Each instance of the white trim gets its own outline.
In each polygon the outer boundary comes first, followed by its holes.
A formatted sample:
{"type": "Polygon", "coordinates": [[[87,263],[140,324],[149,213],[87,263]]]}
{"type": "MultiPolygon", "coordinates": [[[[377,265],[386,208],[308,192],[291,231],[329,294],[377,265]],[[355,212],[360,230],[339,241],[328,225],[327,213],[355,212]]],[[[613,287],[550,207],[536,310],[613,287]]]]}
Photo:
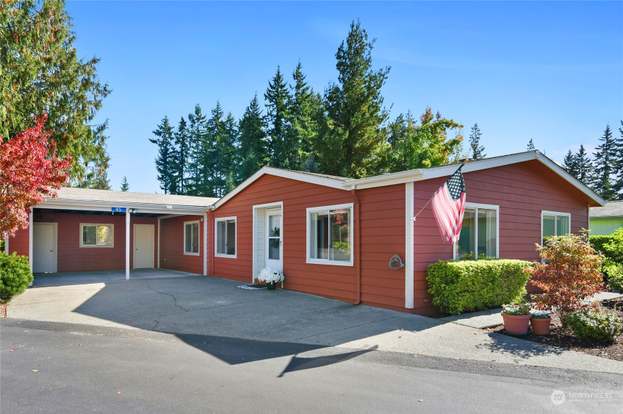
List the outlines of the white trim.
{"type": "Polygon", "coordinates": [[[346,203],[345,204],[331,205],[306,208],[306,263],[309,264],[332,265],[339,266],[354,266],[354,203],[346,203]],[[349,234],[350,256],[350,261],[343,261],[327,259],[318,259],[310,258],[310,238],[311,234],[310,223],[310,214],[316,212],[322,212],[332,210],[336,210],[339,209],[350,209],[349,216],[349,234]]]}
{"type": "Polygon", "coordinates": [[[156,268],[160,270],[160,251],[161,227],[161,217],[158,217],[157,222],[157,261],[156,268]]]}
{"type": "Polygon", "coordinates": [[[203,275],[207,277],[208,269],[207,271],[208,265],[208,259],[207,255],[208,251],[208,220],[207,213],[204,213],[203,216],[203,268],[203,275]]]}
{"type": "Polygon", "coordinates": [[[287,170],[269,167],[263,167],[240,184],[233,190],[217,201],[212,205],[212,209],[215,209],[221,206],[265,174],[318,185],[328,187],[344,190],[348,190],[345,187],[346,178],[332,178],[327,176],[323,176],[297,171],[287,170]]]}
{"type": "Polygon", "coordinates": [[[82,221],[79,225],[79,231],[80,237],[79,244],[79,248],[114,248],[114,223],[94,223],[88,222],[82,223],[82,221]],[[111,229],[111,245],[92,245],[84,244],[83,237],[83,228],[86,226],[96,226],[96,243],[97,241],[97,226],[109,226],[111,229]]]}
{"type": "MultiPolygon", "coordinates": [[[[257,242],[256,240],[257,236],[256,232],[257,210],[260,209],[268,209],[272,208],[276,209],[280,209],[282,217],[281,243],[283,246],[284,240],[284,233],[283,229],[284,225],[284,214],[283,201],[277,201],[273,202],[253,205],[252,208],[252,268],[251,283],[254,283],[255,277],[259,270],[256,267],[257,242]]],[[[281,251],[282,259],[282,266],[283,264],[283,251],[281,251]]]]}
{"type": "Polygon", "coordinates": [[[126,209],[125,218],[125,279],[128,280],[130,279],[130,243],[131,221],[131,216],[130,209],[126,209]]]}
{"type": "MultiPolygon", "coordinates": [[[[465,209],[471,209],[475,210],[475,219],[477,222],[478,216],[478,209],[496,210],[496,253],[495,258],[500,258],[500,251],[499,247],[500,239],[500,209],[499,205],[488,204],[467,202],[465,204],[465,209]]],[[[474,258],[478,261],[478,253],[477,249],[478,239],[478,226],[476,222],[475,229],[475,235],[474,235],[476,244],[474,258]]],[[[453,259],[457,261],[458,247],[458,239],[453,246],[453,259]]]]}
{"type": "MultiPolygon", "coordinates": [[[[545,210],[541,210],[541,245],[543,245],[543,226],[544,216],[548,215],[549,216],[557,217],[559,216],[563,217],[567,217],[569,221],[569,231],[566,235],[571,234],[571,213],[569,212],[561,212],[545,210]]],[[[556,234],[558,233],[557,228],[557,222],[558,221],[554,220],[554,230],[556,234]]]]}
{"type": "Polygon", "coordinates": [[[10,249],[9,244],[10,238],[7,234],[4,238],[4,251],[7,256],[10,253],[10,249]]]}
{"type": "MultiPolygon", "coordinates": [[[[215,218],[214,233],[214,247],[215,257],[224,258],[236,259],[238,250],[237,248],[238,242],[238,237],[237,232],[238,234],[237,216],[229,216],[227,217],[219,217],[215,218]],[[217,252],[218,246],[218,239],[217,241],[218,233],[218,222],[225,221],[229,221],[233,219],[235,226],[235,252],[233,255],[229,254],[221,254],[217,252]]],[[[227,227],[226,229],[226,235],[227,233],[227,227]]]]}
{"type": "Polygon", "coordinates": [[[278,261],[281,265],[279,270],[283,272],[283,217],[281,208],[276,208],[272,209],[266,209],[266,220],[265,224],[266,228],[265,238],[264,242],[266,242],[265,257],[265,264],[270,260],[277,262],[278,261]],[[272,238],[274,239],[279,238],[279,260],[269,259],[270,250],[270,244],[268,241],[272,238]],[[280,218],[279,237],[270,236],[270,216],[279,216],[280,218]]]}
{"type": "Polygon", "coordinates": [[[33,266],[34,260],[33,262],[34,244],[34,208],[30,208],[29,219],[29,224],[28,228],[29,234],[29,246],[28,248],[29,264],[31,272],[33,271],[33,266]]]}
{"type": "MultiPolygon", "coordinates": [[[[137,226],[150,226],[154,228],[154,232],[153,236],[155,236],[155,229],[153,224],[147,223],[134,223],[132,226],[132,233],[133,231],[132,238],[133,251],[132,254],[132,268],[136,270],[136,250],[137,252],[136,245],[136,234],[137,234],[136,230],[137,226]]],[[[146,268],[154,268],[154,257],[153,250],[152,248],[151,255],[151,266],[146,268]]]]}
{"type": "Polygon", "coordinates": [[[405,287],[405,308],[410,309],[414,309],[414,223],[414,182],[409,182],[405,184],[405,260],[404,265],[405,287]]]}
{"type": "MultiPolygon", "coordinates": [[[[200,222],[199,220],[192,220],[188,221],[183,221],[183,255],[190,256],[199,256],[201,251],[200,222]],[[186,225],[197,224],[197,252],[187,251],[186,248],[186,225]]],[[[192,239],[191,242],[192,245],[192,239]]]]}

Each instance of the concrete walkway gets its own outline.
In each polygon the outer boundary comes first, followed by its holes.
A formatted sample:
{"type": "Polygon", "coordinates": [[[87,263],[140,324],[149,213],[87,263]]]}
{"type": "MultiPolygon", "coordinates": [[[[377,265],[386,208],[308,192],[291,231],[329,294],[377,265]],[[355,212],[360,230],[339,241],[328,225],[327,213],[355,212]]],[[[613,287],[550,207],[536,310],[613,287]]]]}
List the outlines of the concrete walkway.
{"type": "MultiPolygon", "coordinates": [[[[459,320],[436,319],[361,305],[357,306],[329,299],[284,290],[270,291],[265,290],[251,291],[236,288],[240,283],[222,279],[193,276],[177,273],[160,272],[153,277],[135,277],[128,282],[113,275],[76,275],[47,276],[36,281],[35,286],[14,300],[9,307],[9,318],[148,330],[174,335],[190,345],[211,353],[213,343],[241,339],[273,344],[276,351],[283,343],[300,344],[302,350],[336,346],[347,348],[370,349],[448,358],[606,372],[623,374],[623,363],[576,352],[563,350],[499,334],[487,333],[459,320]]],[[[481,317],[492,317],[493,313],[484,313],[481,317]]]]}

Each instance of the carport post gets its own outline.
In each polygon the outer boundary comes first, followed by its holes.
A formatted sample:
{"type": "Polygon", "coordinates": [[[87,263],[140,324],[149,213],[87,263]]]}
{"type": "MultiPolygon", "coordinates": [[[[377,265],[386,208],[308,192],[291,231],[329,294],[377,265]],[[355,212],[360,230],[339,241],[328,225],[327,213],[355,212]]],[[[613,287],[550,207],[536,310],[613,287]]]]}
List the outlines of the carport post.
{"type": "Polygon", "coordinates": [[[131,233],[130,226],[130,209],[126,207],[125,220],[125,279],[129,281],[130,275],[130,231],[131,233]]]}

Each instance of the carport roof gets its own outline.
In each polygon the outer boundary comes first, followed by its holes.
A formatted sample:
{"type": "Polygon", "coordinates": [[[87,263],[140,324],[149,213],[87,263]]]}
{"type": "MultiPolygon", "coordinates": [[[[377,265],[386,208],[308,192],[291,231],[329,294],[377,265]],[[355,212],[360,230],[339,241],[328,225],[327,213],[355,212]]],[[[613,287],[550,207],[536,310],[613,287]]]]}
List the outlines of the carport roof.
{"type": "Polygon", "coordinates": [[[41,208],[87,210],[98,211],[109,211],[114,207],[129,208],[138,213],[181,214],[203,214],[218,198],[149,193],[129,192],[63,187],[58,192],[56,197],[47,198],[44,202],[36,207],[41,208]]]}

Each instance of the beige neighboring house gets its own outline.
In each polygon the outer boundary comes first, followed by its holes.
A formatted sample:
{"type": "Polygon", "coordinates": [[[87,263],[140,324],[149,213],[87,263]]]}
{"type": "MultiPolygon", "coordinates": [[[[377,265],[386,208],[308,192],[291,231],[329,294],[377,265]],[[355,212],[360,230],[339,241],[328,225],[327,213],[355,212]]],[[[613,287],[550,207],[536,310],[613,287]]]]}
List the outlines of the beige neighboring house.
{"type": "Polygon", "coordinates": [[[589,212],[590,222],[590,234],[610,234],[623,226],[623,201],[612,201],[601,207],[591,207],[589,212]]]}

